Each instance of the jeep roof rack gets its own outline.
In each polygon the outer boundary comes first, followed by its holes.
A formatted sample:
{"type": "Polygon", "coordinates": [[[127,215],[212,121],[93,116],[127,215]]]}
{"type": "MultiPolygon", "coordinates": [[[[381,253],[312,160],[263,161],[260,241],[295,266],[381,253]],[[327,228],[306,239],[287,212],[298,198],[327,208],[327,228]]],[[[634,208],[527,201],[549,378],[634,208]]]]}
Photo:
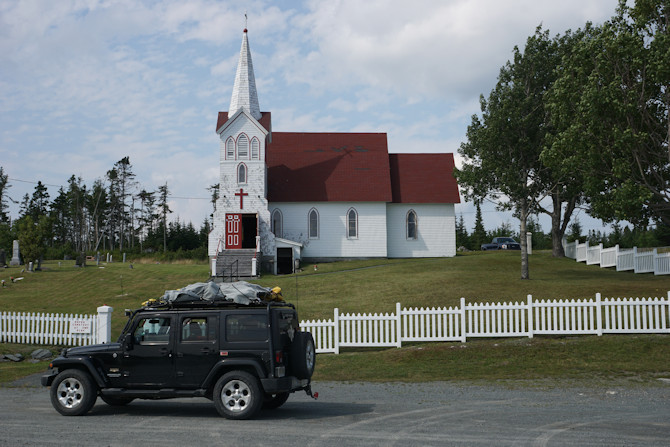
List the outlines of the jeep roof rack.
{"type": "Polygon", "coordinates": [[[296,308],[293,304],[282,301],[264,301],[254,302],[247,304],[241,304],[233,301],[221,300],[214,301],[206,300],[196,300],[192,301],[168,302],[164,301],[146,304],[139,310],[152,310],[163,309],[167,310],[176,309],[201,309],[224,308],[238,308],[261,307],[266,307],[269,305],[273,307],[287,307],[296,308]]]}

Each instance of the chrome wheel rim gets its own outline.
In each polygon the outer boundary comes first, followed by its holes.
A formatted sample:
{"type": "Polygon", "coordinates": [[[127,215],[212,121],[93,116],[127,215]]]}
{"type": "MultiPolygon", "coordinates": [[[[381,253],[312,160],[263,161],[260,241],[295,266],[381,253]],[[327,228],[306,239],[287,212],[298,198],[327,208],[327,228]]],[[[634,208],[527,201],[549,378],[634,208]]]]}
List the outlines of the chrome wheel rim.
{"type": "Polygon", "coordinates": [[[60,383],[57,390],[58,402],[64,407],[70,409],[74,408],[81,404],[85,396],[83,386],[81,382],[74,378],[67,378],[60,383]]]}
{"type": "Polygon", "coordinates": [[[306,364],[307,368],[311,371],[312,370],[314,366],[315,354],[314,347],[312,343],[307,343],[306,352],[306,364]]]}
{"type": "Polygon", "coordinates": [[[229,411],[234,412],[240,412],[245,410],[250,404],[253,397],[250,387],[243,381],[239,380],[232,380],[226,383],[221,392],[221,400],[229,411]]]}

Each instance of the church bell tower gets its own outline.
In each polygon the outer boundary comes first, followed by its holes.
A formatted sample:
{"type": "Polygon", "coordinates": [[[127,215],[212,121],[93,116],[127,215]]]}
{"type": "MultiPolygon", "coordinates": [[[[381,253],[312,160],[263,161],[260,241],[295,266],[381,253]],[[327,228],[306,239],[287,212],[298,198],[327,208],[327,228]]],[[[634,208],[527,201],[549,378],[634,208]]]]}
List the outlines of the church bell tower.
{"type": "Polygon", "coordinates": [[[212,230],[209,236],[208,253],[211,260],[216,259],[213,276],[237,275],[243,277],[258,275],[263,253],[270,254],[274,251],[274,238],[270,231],[270,217],[267,198],[267,170],[265,151],[271,134],[270,113],[260,111],[247,33],[245,29],[228,113],[219,111],[216,131],[220,139],[220,171],[219,192],[212,230]]]}

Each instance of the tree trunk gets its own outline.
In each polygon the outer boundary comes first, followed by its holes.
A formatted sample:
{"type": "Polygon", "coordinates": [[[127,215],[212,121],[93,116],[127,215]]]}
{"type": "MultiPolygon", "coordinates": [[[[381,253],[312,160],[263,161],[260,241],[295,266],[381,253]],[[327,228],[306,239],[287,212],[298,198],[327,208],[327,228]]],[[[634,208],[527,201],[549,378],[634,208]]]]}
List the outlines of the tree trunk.
{"type": "Polygon", "coordinates": [[[520,229],[521,261],[521,279],[523,280],[530,279],[529,274],[529,265],[528,252],[527,237],[526,238],[527,229],[528,205],[526,201],[523,201],[519,207],[520,229]]]}

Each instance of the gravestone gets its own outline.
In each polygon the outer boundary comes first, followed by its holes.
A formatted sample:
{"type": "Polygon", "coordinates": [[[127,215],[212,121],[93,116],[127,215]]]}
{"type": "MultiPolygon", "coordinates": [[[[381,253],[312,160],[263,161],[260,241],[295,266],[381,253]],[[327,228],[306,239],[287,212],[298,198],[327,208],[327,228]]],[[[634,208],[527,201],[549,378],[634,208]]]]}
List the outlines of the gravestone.
{"type": "Polygon", "coordinates": [[[20,261],[19,242],[18,240],[14,240],[13,243],[13,254],[12,258],[10,262],[10,266],[16,266],[20,265],[20,261]]]}
{"type": "Polygon", "coordinates": [[[4,250],[0,250],[0,267],[5,266],[6,262],[6,255],[4,250]]]}

